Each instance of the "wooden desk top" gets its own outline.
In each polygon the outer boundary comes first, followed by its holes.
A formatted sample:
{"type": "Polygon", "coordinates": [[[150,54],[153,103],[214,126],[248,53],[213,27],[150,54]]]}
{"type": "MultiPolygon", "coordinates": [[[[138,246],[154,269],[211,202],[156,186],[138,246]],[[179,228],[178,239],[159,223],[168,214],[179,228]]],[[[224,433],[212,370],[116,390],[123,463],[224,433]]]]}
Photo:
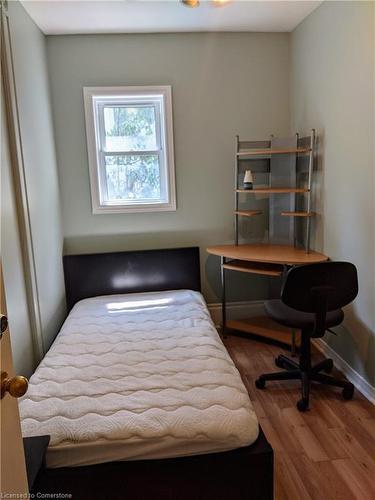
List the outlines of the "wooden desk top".
{"type": "Polygon", "coordinates": [[[303,249],[290,246],[266,244],[249,244],[245,245],[225,245],[208,247],[207,252],[211,254],[228,258],[257,262],[294,265],[303,264],[315,263],[327,261],[328,257],[322,254],[312,251],[308,253],[303,249]]]}

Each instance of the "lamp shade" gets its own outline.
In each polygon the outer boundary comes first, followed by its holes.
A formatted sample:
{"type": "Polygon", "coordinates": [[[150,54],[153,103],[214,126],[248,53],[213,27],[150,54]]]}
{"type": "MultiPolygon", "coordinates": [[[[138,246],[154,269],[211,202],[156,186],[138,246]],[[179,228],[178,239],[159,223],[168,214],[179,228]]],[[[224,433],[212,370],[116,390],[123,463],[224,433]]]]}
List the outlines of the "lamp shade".
{"type": "Polygon", "coordinates": [[[245,172],[243,184],[243,188],[246,189],[253,189],[253,176],[251,170],[246,170],[245,172]]]}

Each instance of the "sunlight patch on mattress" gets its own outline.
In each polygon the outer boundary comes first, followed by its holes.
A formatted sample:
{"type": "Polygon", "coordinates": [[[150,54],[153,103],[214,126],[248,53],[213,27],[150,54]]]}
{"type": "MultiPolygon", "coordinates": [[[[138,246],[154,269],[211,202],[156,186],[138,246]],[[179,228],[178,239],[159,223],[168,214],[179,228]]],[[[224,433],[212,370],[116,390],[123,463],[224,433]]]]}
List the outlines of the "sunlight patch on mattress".
{"type": "Polygon", "coordinates": [[[157,299],[138,300],[130,301],[118,302],[114,302],[106,304],[106,308],[109,313],[125,312],[130,310],[134,311],[138,310],[153,309],[163,309],[167,307],[167,304],[173,303],[173,299],[169,298],[159,298],[157,299]]]}

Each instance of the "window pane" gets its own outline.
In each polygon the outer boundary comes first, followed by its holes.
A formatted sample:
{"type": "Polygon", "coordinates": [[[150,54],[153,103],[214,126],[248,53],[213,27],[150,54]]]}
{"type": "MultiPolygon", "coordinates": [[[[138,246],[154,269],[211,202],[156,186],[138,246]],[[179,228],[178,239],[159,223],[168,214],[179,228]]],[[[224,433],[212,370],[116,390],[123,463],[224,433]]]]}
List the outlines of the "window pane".
{"type": "Polygon", "coordinates": [[[154,106],[134,106],[127,106],[104,107],[105,148],[107,152],[126,151],[158,150],[156,134],[155,111],[154,106]]]}
{"type": "Polygon", "coordinates": [[[161,197],[159,158],[155,155],[124,155],[106,155],[105,160],[105,171],[108,195],[106,202],[135,202],[138,200],[154,200],[159,201],[161,197]]]}

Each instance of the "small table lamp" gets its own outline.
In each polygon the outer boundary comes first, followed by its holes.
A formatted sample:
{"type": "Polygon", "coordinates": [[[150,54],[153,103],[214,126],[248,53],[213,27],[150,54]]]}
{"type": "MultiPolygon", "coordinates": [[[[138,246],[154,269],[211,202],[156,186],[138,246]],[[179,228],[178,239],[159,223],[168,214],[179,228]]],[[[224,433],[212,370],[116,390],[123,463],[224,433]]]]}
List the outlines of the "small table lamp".
{"type": "Polygon", "coordinates": [[[243,188],[246,189],[250,190],[253,189],[253,176],[251,170],[246,170],[245,173],[243,185],[243,188]]]}

